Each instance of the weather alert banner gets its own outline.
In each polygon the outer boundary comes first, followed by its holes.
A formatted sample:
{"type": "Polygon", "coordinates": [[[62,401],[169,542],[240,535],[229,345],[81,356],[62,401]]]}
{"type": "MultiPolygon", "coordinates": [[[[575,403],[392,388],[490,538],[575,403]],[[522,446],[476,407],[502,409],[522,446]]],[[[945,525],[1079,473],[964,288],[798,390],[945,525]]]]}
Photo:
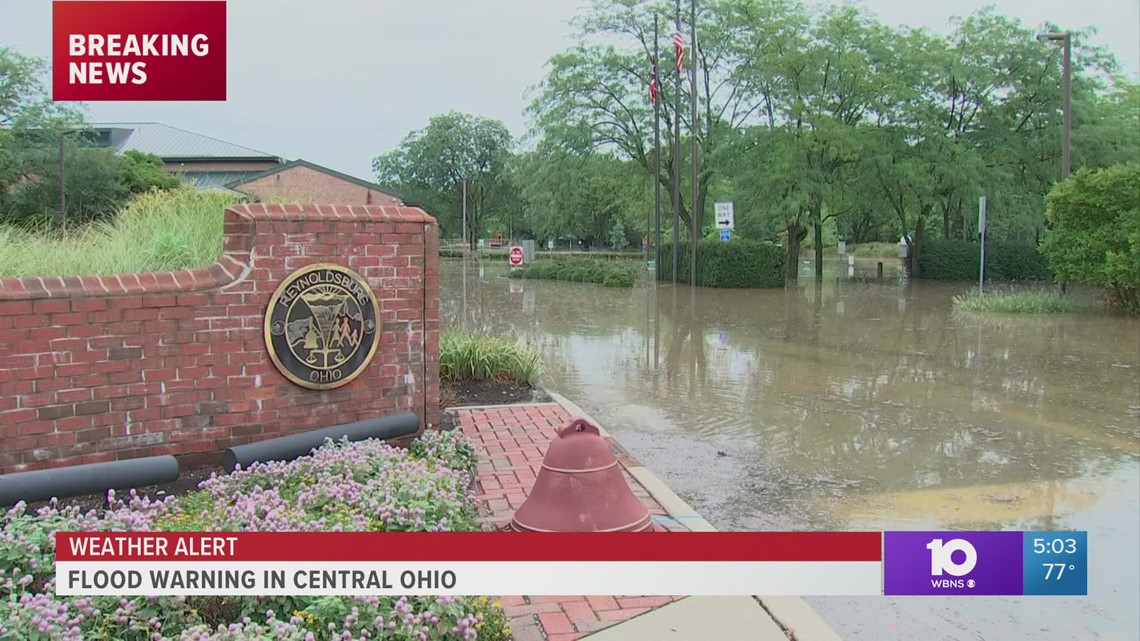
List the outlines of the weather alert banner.
{"type": "Polygon", "coordinates": [[[53,42],[52,53],[53,99],[59,101],[222,101],[226,99],[226,3],[216,1],[57,1],[53,3],[53,42]]]}
{"type": "Polygon", "coordinates": [[[1033,595],[1087,595],[1087,532],[1031,532],[999,531],[995,532],[885,532],[884,537],[884,594],[889,595],[1003,595],[1010,596],[1033,595]]]}
{"type": "Polygon", "coordinates": [[[880,595],[882,573],[880,532],[807,533],[515,533],[509,532],[425,533],[58,533],[56,537],[56,593],[70,596],[119,595],[293,595],[393,596],[398,595],[685,595],[880,595]]]}

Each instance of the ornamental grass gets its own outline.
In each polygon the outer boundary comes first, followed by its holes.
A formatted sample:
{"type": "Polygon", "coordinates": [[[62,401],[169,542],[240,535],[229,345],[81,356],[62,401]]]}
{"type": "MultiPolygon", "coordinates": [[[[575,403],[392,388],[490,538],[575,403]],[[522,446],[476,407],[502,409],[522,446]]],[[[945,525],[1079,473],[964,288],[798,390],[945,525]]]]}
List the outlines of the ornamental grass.
{"type": "Polygon", "coordinates": [[[541,372],[538,355],[531,349],[508,337],[461,333],[445,333],[440,339],[440,377],[446,381],[499,380],[532,383],[537,380],[541,372]]]}

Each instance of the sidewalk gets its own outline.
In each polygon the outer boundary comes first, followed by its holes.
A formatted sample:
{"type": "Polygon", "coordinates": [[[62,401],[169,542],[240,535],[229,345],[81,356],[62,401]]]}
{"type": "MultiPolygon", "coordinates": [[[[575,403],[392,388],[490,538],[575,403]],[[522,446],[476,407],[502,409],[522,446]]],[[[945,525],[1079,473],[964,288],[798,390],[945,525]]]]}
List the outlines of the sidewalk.
{"type": "MultiPolygon", "coordinates": [[[[656,639],[679,641],[700,641],[715,638],[719,641],[838,641],[838,637],[799,598],[594,596],[503,596],[500,603],[510,619],[515,641],[575,641],[589,636],[590,641],[633,641],[656,639]]],[[[625,450],[599,424],[566,399],[552,394],[557,402],[486,407],[455,408],[459,427],[482,451],[477,480],[485,527],[495,530],[506,526],[534,483],[548,444],[572,417],[585,417],[600,428],[611,444],[634,494],[645,502],[654,519],[655,532],[711,531],[716,530],[625,450]]]]}

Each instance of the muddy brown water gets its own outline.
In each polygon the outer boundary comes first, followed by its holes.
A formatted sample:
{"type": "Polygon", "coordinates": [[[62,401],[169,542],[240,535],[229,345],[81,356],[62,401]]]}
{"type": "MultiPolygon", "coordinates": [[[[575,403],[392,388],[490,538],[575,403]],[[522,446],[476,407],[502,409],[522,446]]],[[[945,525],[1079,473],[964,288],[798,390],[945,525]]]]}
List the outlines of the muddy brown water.
{"type": "Polygon", "coordinates": [[[951,299],[971,285],[906,282],[891,260],[881,282],[874,261],[861,261],[854,270],[831,262],[819,287],[804,264],[800,286],[791,290],[737,291],[664,286],[623,289],[559,282],[509,280],[501,263],[449,260],[441,264],[443,327],[513,334],[539,350],[546,365],[543,384],[575,401],[609,428],[627,448],[717,527],[725,530],[1087,529],[1091,547],[1088,598],[811,598],[807,601],[847,640],[900,640],[1137,639],[1140,634],[1140,333],[1140,320],[1094,314],[1035,317],[979,317],[954,314],[951,299]]]}

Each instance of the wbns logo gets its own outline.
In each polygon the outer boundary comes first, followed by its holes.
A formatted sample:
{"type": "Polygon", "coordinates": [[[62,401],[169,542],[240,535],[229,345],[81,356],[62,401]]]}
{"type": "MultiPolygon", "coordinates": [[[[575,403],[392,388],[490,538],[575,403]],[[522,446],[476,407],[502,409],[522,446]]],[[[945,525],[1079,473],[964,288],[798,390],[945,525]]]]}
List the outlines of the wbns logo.
{"type": "MultiPolygon", "coordinates": [[[[978,559],[976,550],[971,543],[963,539],[952,539],[944,543],[942,539],[934,539],[925,547],[931,551],[931,577],[941,577],[945,575],[950,575],[954,577],[962,577],[970,573],[975,568],[978,559]],[[960,561],[954,559],[954,552],[958,552],[960,561]]],[[[971,580],[944,578],[932,578],[932,587],[943,588],[952,588],[973,587],[975,582],[971,580]]]]}

